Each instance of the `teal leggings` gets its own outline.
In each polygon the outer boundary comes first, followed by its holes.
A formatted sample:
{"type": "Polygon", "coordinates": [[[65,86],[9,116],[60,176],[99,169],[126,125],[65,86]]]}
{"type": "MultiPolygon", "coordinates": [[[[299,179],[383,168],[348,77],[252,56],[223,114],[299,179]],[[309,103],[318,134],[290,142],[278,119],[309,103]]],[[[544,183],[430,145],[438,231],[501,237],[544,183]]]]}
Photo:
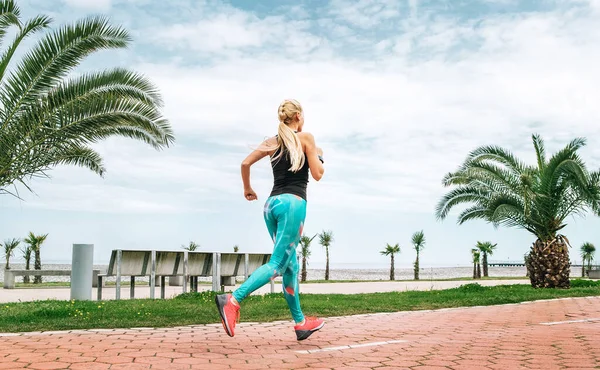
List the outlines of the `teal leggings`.
{"type": "Polygon", "coordinates": [[[298,274],[299,269],[296,254],[296,249],[301,236],[306,213],[306,200],[291,194],[281,194],[267,199],[264,210],[264,218],[270,235],[274,243],[274,249],[269,262],[254,271],[249,277],[233,294],[236,300],[240,302],[254,291],[278,276],[283,276],[283,292],[293,318],[298,323],[304,321],[304,316],[300,308],[298,274]]]}

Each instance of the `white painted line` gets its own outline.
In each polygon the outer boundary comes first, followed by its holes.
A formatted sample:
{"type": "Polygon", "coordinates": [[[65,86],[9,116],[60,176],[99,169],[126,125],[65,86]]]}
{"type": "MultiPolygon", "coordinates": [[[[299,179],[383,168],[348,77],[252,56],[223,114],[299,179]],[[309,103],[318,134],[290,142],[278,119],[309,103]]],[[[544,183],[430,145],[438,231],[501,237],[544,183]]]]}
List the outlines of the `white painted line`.
{"type": "Polygon", "coordinates": [[[359,344],[341,346],[321,348],[321,349],[295,351],[296,353],[307,354],[322,352],[341,350],[373,346],[377,346],[391,344],[409,342],[406,340],[391,340],[389,341],[375,342],[359,344]]]}
{"type": "Polygon", "coordinates": [[[573,320],[563,321],[551,322],[539,323],[542,325],[554,325],[565,324],[574,323],[589,322],[600,321],[600,318],[592,318],[588,319],[573,320]]]}

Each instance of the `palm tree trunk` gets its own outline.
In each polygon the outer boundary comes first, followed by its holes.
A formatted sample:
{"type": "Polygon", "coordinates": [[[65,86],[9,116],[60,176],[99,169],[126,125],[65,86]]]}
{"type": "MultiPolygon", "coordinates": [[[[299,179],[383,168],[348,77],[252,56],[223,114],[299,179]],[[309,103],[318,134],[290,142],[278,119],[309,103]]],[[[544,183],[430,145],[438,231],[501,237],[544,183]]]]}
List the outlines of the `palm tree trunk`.
{"type": "Polygon", "coordinates": [[[481,267],[480,263],[477,263],[477,278],[479,278],[480,280],[481,276],[481,267]]]}
{"type": "Polygon", "coordinates": [[[325,276],[325,280],[329,280],[329,251],[327,246],[326,249],[326,265],[325,276]]]}
{"type": "Polygon", "coordinates": [[[9,262],[10,255],[9,257],[7,254],[6,259],[6,264],[5,269],[8,270],[10,269],[9,262]]]}
{"type": "Polygon", "coordinates": [[[394,256],[392,252],[391,256],[391,260],[390,275],[390,280],[394,280],[394,256]]]}
{"type": "Polygon", "coordinates": [[[585,277],[585,262],[586,262],[584,258],[582,261],[582,270],[581,275],[582,273],[581,277],[585,277]]]}
{"type": "Polygon", "coordinates": [[[558,236],[555,240],[543,241],[539,239],[532,245],[527,264],[527,268],[532,287],[537,288],[570,288],[570,264],[568,252],[568,246],[562,237],[558,236]]]}
{"type": "MultiPolygon", "coordinates": [[[[28,275],[24,275],[26,276],[23,276],[23,282],[26,284],[30,283],[30,277],[28,275]]],[[[26,262],[25,270],[30,270],[30,258],[27,258],[25,262],[26,262]]]]}
{"type": "MultiPolygon", "coordinates": [[[[37,270],[41,270],[41,257],[39,247],[35,250],[35,256],[34,269],[37,270]]],[[[42,276],[34,276],[34,284],[37,284],[42,283],[42,276]]]]}
{"type": "Polygon", "coordinates": [[[415,280],[419,280],[419,272],[420,268],[419,263],[419,252],[417,252],[417,254],[414,269],[414,278],[415,280]]]}
{"type": "Polygon", "coordinates": [[[477,272],[476,268],[477,264],[478,263],[474,262],[473,271],[473,279],[477,279],[477,272]]]}
{"type": "Polygon", "coordinates": [[[307,274],[307,270],[306,257],[302,257],[302,268],[301,277],[301,281],[304,282],[306,281],[307,274]]]}
{"type": "Polygon", "coordinates": [[[484,277],[488,277],[488,265],[487,256],[487,252],[483,252],[483,275],[484,277]]]}

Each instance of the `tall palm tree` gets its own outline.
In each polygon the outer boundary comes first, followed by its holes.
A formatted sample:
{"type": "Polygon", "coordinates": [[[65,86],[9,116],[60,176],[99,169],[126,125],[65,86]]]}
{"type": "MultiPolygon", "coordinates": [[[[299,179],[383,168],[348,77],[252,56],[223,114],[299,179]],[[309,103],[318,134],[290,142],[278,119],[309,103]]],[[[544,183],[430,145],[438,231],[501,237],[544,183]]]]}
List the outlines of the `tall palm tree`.
{"type": "Polygon", "coordinates": [[[193,251],[197,250],[200,246],[193,241],[190,241],[188,245],[186,245],[188,246],[182,245],[182,249],[189,251],[193,251]]]}
{"type": "MultiPolygon", "coordinates": [[[[22,255],[25,261],[25,270],[30,270],[30,263],[32,250],[30,245],[28,243],[25,247],[20,249],[22,253],[22,255]]],[[[23,276],[23,283],[27,284],[30,283],[30,278],[28,275],[24,275],[26,276],[23,276]]]]}
{"type": "Polygon", "coordinates": [[[325,280],[329,280],[329,248],[333,240],[333,235],[332,231],[323,231],[319,236],[320,240],[319,241],[322,246],[325,247],[326,253],[326,263],[325,276],[325,280]]]}
{"type": "MultiPolygon", "coordinates": [[[[41,247],[47,238],[48,234],[36,235],[31,231],[28,236],[24,241],[24,242],[28,244],[34,254],[34,270],[41,270],[41,247]]],[[[42,276],[34,276],[34,284],[38,284],[42,282],[42,276]]]]}
{"type": "Polygon", "coordinates": [[[471,249],[472,256],[472,260],[474,265],[473,272],[473,279],[476,279],[481,278],[480,258],[481,252],[476,248],[472,248],[474,249],[471,249]]]}
{"type": "Polygon", "coordinates": [[[496,248],[497,244],[492,244],[492,243],[488,241],[484,242],[480,242],[478,241],[476,246],[482,254],[483,274],[484,277],[488,277],[488,258],[487,260],[488,255],[493,255],[493,253],[496,248]]]}
{"type": "Polygon", "coordinates": [[[6,263],[5,269],[8,270],[10,269],[10,259],[13,255],[15,250],[18,246],[20,244],[20,240],[15,238],[11,239],[6,239],[2,245],[2,243],[0,243],[0,248],[3,244],[5,255],[6,263]]]}
{"type": "Polygon", "coordinates": [[[394,246],[387,244],[385,249],[382,251],[380,251],[381,254],[387,256],[391,256],[390,276],[390,280],[394,280],[395,278],[395,267],[394,256],[396,253],[400,253],[400,248],[399,244],[395,244],[394,246]]]}
{"type": "Polygon", "coordinates": [[[17,50],[23,40],[48,29],[52,21],[48,16],[40,15],[24,21],[15,0],[0,0],[0,46],[9,31],[16,30],[14,39],[7,43],[0,60],[0,193],[18,196],[17,185],[20,184],[32,191],[26,181],[34,177],[48,177],[49,170],[58,165],[73,165],[85,167],[103,177],[105,170],[102,158],[90,145],[115,135],[143,141],[158,150],[169,145],[174,139],[170,125],[158,112],[163,103],[157,89],[143,76],[124,68],[118,68],[88,73],[78,73],[75,69],[87,56],[104,49],[122,49],[130,45],[131,37],[125,29],[110,24],[106,18],[98,16],[88,17],[45,33],[30,50],[17,50]],[[20,60],[13,60],[14,55],[24,55],[20,60]]]}
{"type": "Polygon", "coordinates": [[[591,264],[594,259],[594,254],[596,250],[595,246],[591,243],[587,242],[582,245],[580,249],[582,260],[582,277],[586,276],[585,275],[585,266],[587,262],[587,266],[588,270],[591,269],[591,264]]]}
{"type": "Polygon", "coordinates": [[[307,236],[303,235],[300,239],[301,250],[300,252],[302,260],[301,277],[301,282],[305,282],[307,277],[307,261],[311,254],[310,245],[312,241],[317,235],[316,233],[311,239],[307,236]]]}
{"type": "Polygon", "coordinates": [[[536,236],[537,240],[531,246],[526,263],[531,285],[536,288],[545,287],[549,288],[554,287],[566,288],[570,287],[569,243],[567,238],[558,232],[566,226],[565,220],[568,216],[590,210],[600,216],[600,171],[590,172],[578,154],[578,150],[585,145],[585,139],[577,138],[547,159],[543,141],[540,136],[534,134],[532,138],[537,160],[535,165],[526,165],[507,150],[497,146],[482,146],[471,152],[458,170],[445,176],[443,180],[443,185],[457,187],[445,195],[437,205],[436,212],[438,219],[444,219],[455,206],[464,204],[471,205],[458,215],[458,224],[475,219],[482,219],[494,225],[521,228],[536,236]]]}
{"type": "Polygon", "coordinates": [[[414,278],[415,280],[419,280],[419,275],[420,265],[419,261],[420,251],[424,250],[425,242],[425,238],[424,233],[422,230],[413,234],[412,238],[412,242],[414,247],[416,251],[416,259],[414,265],[414,278]]]}

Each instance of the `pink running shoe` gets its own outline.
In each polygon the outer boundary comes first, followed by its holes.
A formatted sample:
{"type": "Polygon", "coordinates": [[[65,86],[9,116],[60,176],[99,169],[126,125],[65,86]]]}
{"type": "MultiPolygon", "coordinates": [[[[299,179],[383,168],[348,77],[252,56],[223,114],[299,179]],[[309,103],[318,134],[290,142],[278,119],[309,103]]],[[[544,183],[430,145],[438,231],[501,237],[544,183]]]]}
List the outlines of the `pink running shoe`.
{"type": "Polygon", "coordinates": [[[322,328],[325,324],[323,319],[319,319],[315,317],[305,317],[305,323],[302,325],[297,325],[293,327],[297,336],[297,340],[299,341],[307,339],[312,333],[322,328]]]}
{"type": "Polygon", "coordinates": [[[240,311],[240,306],[233,303],[231,294],[223,294],[215,296],[215,301],[220,314],[222,323],[225,330],[227,334],[231,337],[233,337],[236,323],[236,321],[239,322],[240,311]]]}

